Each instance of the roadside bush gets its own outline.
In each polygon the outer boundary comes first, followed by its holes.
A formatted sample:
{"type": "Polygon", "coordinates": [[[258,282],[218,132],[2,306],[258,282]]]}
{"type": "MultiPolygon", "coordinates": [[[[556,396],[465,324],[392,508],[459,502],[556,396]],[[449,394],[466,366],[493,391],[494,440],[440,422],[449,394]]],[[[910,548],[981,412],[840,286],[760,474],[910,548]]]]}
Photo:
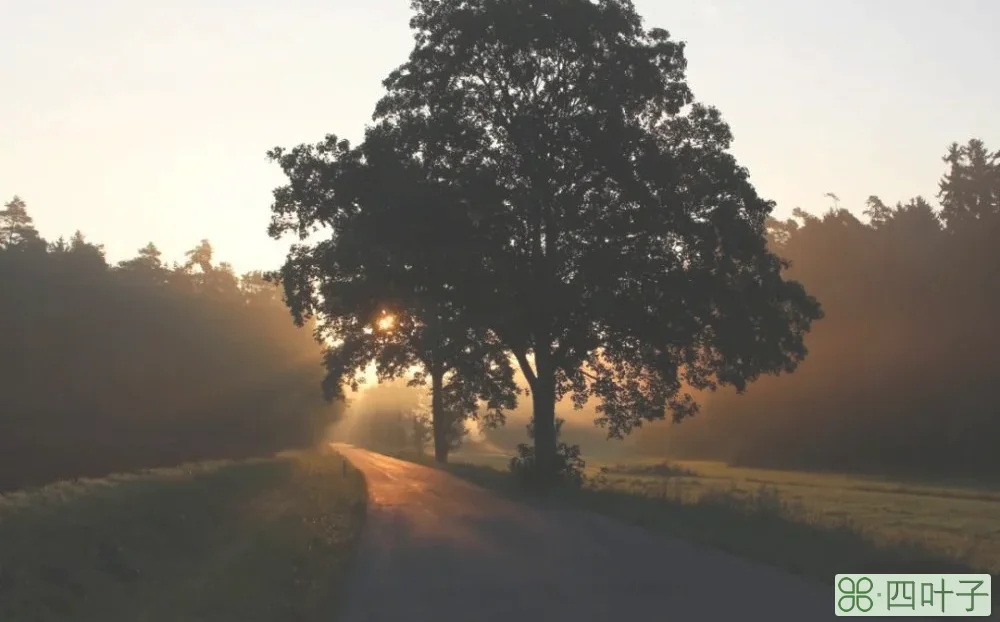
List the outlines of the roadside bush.
{"type": "MultiPolygon", "coordinates": [[[[511,458],[509,464],[509,469],[519,485],[528,488],[543,488],[553,485],[580,488],[584,482],[584,470],[586,463],[581,457],[581,450],[579,445],[572,445],[562,442],[557,442],[556,465],[553,476],[555,481],[546,481],[539,476],[533,444],[519,443],[517,449],[517,455],[511,458]]],[[[556,435],[558,440],[565,419],[556,419],[556,435]]],[[[528,438],[534,440],[534,426],[532,422],[527,425],[528,438]]]]}

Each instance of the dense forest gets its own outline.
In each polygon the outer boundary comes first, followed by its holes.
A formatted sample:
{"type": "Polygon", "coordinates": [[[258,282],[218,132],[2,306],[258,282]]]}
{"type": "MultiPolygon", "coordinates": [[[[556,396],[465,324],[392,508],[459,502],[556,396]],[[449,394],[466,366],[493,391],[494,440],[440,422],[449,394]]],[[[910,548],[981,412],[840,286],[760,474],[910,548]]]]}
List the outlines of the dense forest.
{"type": "Polygon", "coordinates": [[[249,455],[313,443],[341,407],[324,402],[319,388],[323,373],[320,366],[321,349],[307,328],[295,328],[278,289],[258,272],[239,276],[226,263],[214,261],[211,244],[204,240],[189,252],[185,264],[164,265],[154,244],[143,247],[135,258],[110,266],[100,246],[87,241],[80,232],[68,240],[45,241],[35,230],[25,202],[16,196],[0,212],[0,382],[0,491],[70,477],[95,476],[114,471],[176,464],[185,460],[249,455]]]}
{"type": "Polygon", "coordinates": [[[973,140],[964,145],[952,145],[945,156],[937,209],[922,196],[891,206],[876,196],[869,197],[861,219],[839,205],[836,195],[828,195],[836,204],[821,217],[796,209],[794,219],[769,223],[770,248],[790,263],[786,275],[801,282],[821,303],[826,315],[806,338],[809,356],[793,375],[761,378],[742,395],[726,390],[700,396],[704,412],[681,425],[658,424],[643,431],[640,446],[649,453],[668,451],[677,456],[722,458],[740,464],[800,468],[825,468],[983,475],[1000,467],[1000,331],[997,326],[1000,297],[1000,153],[990,151],[982,141],[973,140]]]}

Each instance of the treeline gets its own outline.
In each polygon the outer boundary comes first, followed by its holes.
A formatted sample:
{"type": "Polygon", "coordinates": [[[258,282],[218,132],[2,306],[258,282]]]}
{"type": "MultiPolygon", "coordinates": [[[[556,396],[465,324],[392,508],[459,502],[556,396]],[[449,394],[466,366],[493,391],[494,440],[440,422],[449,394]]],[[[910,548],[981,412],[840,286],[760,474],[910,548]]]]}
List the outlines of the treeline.
{"type": "Polygon", "coordinates": [[[239,276],[226,263],[216,263],[208,240],[190,251],[184,264],[165,265],[153,243],[140,250],[135,258],[109,266],[102,249],[78,233],[69,240],[46,241],[36,232],[24,202],[15,196],[0,214],[0,491],[70,477],[97,476],[117,471],[175,464],[184,460],[246,456],[311,443],[321,434],[338,407],[324,403],[319,387],[324,373],[317,363],[321,353],[309,330],[295,328],[278,289],[257,272],[239,276]]]}
{"type": "Polygon", "coordinates": [[[717,457],[741,464],[797,468],[827,468],[965,475],[995,474],[1000,462],[1000,215],[1000,156],[975,139],[962,146],[952,145],[944,159],[947,169],[940,183],[938,210],[922,197],[891,206],[871,196],[861,219],[837,205],[820,218],[797,209],[792,220],[770,223],[770,248],[791,263],[786,275],[799,281],[820,300],[826,315],[806,339],[809,355],[796,374],[765,378],[751,385],[744,396],[728,391],[703,396],[704,413],[677,426],[655,426],[642,437],[643,449],[683,456],[717,457]]]}

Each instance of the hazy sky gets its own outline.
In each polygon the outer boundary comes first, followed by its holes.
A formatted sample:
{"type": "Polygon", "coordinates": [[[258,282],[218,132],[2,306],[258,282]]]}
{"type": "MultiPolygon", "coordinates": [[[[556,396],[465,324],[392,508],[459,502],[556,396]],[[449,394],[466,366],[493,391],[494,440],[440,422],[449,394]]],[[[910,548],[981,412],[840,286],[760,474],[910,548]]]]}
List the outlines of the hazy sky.
{"type": "MultiPolygon", "coordinates": [[[[357,140],[381,91],[380,80],[404,59],[411,45],[408,0],[174,0],[168,3],[121,0],[0,0],[0,197],[23,196],[43,236],[54,238],[81,229],[91,239],[105,244],[111,261],[121,260],[152,239],[173,260],[206,236],[238,270],[277,267],[285,247],[266,238],[271,189],[284,179],[263,155],[268,148],[316,141],[329,132],[357,140]]],[[[824,192],[837,192],[845,206],[858,211],[872,192],[891,202],[918,194],[934,195],[947,143],[977,136],[1000,148],[1000,85],[995,64],[1000,57],[1000,3],[996,0],[715,0],[705,1],[635,0],[648,26],[664,27],[688,44],[690,82],[698,98],[720,108],[736,134],[734,149],[762,194],[777,201],[780,216],[798,205],[812,212],[828,207],[824,192]]]]}

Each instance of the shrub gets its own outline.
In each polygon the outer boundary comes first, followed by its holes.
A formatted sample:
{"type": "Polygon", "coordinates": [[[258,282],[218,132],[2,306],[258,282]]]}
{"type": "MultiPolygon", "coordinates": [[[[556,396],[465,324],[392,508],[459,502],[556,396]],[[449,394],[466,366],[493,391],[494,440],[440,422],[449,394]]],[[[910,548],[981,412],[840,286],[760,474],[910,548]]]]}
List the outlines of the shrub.
{"type": "MultiPolygon", "coordinates": [[[[542,488],[552,485],[560,485],[576,488],[581,487],[584,481],[584,470],[586,463],[581,457],[581,451],[579,445],[570,445],[560,441],[557,445],[556,458],[556,466],[552,474],[541,474],[538,469],[533,445],[521,443],[517,446],[517,455],[511,458],[509,464],[509,469],[519,485],[529,488],[542,488]]],[[[556,419],[556,435],[558,440],[564,419],[556,419]]],[[[529,438],[534,439],[534,427],[533,421],[526,426],[529,438]]]]}

